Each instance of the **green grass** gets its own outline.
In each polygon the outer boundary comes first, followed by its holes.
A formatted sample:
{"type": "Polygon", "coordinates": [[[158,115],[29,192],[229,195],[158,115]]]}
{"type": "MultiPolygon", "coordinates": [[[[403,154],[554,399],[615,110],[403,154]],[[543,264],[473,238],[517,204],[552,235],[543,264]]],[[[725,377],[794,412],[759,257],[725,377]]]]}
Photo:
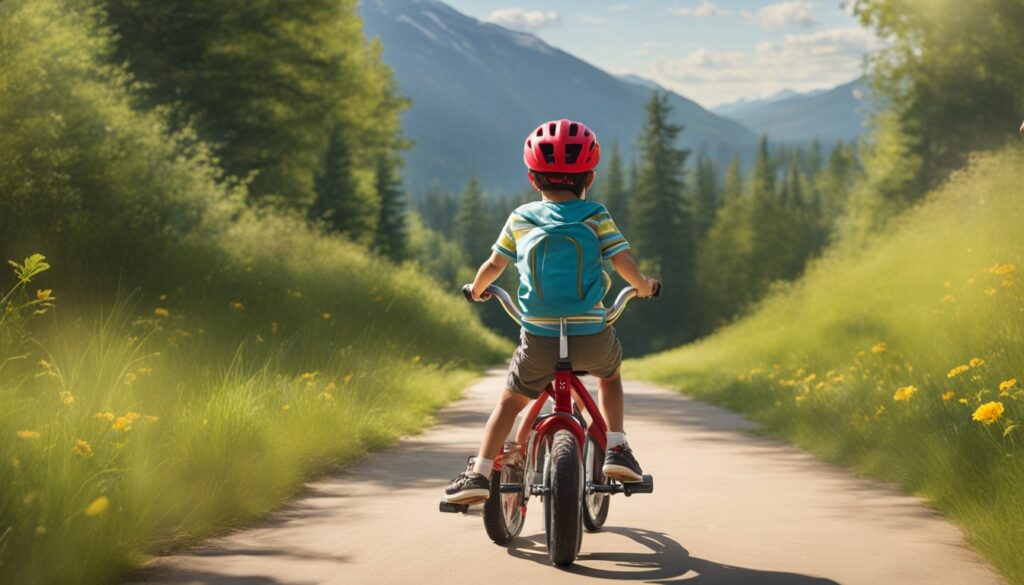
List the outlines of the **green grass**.
{"type": "Polygon", "coordinates": [[[750,415],[774,432],[823,457],[902,486],[959,522],[973,544],[1013,583],[1024,583],[1024,455],[1020,423],[1024,418],[1024,308],[1024,245],[1018,235],[1024,212],[1020,195],[1024,177],[1024,151],[1014,150],[979,158],[920,206],[896,222],[866,250],[840,250],[813,266],[799,283],[777,293],[747,317],[700,342],[627,364],[626,373],[659,382],[750,415]],[[971,419],[977,408],[993,401],[1005,408],[1000,420],[987,424],[971,419]],[[908,400],[896,400],[897,389],[914,387],[908,400]],[[968,368],[956,375],[951,372],[962,364],[968,368]]]}
{"type": "Polygon", "coordinates": [[[435,408],[456,397],[478,368],[508,354],[508,344],[486,331],[464,302],[412,268],[394,266],[339,239],[320,236],[296,221],[267,217],[239,221],[225,238],[180,251],[180,262],[193,264],[190,273],[169,262],[150,273],[148,283],[114,305],[84,301],[56,270],[37,276],[29,286],[54,289],[55,309],[29,323],[31,338],[0,343],[0,568],[0,583],[109,583],[141,563],[150,554],[264,515],[299,490],[306,479],[426,427],[435,408]]]}

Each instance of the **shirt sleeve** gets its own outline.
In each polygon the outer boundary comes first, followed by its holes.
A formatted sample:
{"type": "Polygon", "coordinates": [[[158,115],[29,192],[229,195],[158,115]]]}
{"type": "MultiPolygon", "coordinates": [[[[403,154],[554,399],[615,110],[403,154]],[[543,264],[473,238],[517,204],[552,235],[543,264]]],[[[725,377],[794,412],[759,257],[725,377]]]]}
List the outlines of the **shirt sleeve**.
{"type": "Polygon", "coordinates": [[[501,231],[497,240],[492,247],[493,251],[506,257],[514,261],[516,260],[516,242],[512,226],[515,220],[515,215],[512,213],[506,221],[504,226],[501,231]]]}
{"type": "Polygon", "coordinates": [[[587,220],[595,230],[598,236],[600,242],[602,259],[607,260],[621,252],[630,249],[630,245],[619,230],[608,211],[604,209],[587,220]]]}

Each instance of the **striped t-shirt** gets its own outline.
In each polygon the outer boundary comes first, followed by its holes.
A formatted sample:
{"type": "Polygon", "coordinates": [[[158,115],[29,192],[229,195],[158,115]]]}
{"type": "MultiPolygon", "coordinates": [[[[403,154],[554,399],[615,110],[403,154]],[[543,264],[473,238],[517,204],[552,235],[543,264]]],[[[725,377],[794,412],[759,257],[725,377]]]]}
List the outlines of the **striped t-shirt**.
{"type": "MultiPolygon", "coordinates": [[[[602,204],[581,199],[574,199],[565,202],[537,201],[524,204],[510,214],[492,250],[512,260],[517,261],[517,242],[530,231],[539,225],[545,225],[581,221],[592,228],[599,238],[602,259],[606,260],[631,247],[618,229],[608,211],[602,204]],[[534,221],[528,221],[525,217],[529,217],[534,221]]],[[[586,335],[598,333],[604,328],[606,309],[599,304],[585,314],[567,318],[569,335],[586,335]]],[[[555,318],[529,317],[529,307],[525,307],[527,315],[522,325],[526,330],[537,335],[559,336],[559,320],[555,318]]],[[[605,290],[610,286],[610,278],[605,274],[605,290]]]]}

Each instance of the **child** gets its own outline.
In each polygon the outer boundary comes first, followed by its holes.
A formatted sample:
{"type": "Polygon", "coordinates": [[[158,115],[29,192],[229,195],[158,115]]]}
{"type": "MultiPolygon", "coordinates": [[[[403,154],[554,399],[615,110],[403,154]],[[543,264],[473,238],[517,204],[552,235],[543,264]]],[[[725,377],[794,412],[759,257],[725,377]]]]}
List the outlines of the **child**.
{"type": "Polygon", "coordinates": [[[564,119],[543,124],[527,137],[524,147],[524,158],[532,185],[541,192],[541,200],[522,205],[510,215],[488,259],[481,266],[472,285],[473,300],[482,301],[490,297],[484,290],[500,276],[510,261],[516,261],[521,281],[519,295],[524,315],[521,343],[511,359],[506,386],[487,423],[477,457],[471,458],[467,470],[449,482],[444,497],[451,503],[475,503],[488,498],[493,461],[514,424],[517,414],[553,380],[558,354],[558,316],[568,315],[569,357],[575,370],[585,370],[599,378],[599,405],[608,427],[604,475],[625,482],[642,482],[642,472],[627,443],[623,427],[623,390],[620,375],[621,347],[613,329],[604,323],[605,311],[601,303],[611,281],[599,266],[602,259],[611,261],[616,271],[644,297],[651,296],[659,283],[642,275],[628,252],[629,246],[603,205],[586,200],[586,190],[592,185],[601,153],[596,135],[583,124],[564,119]],[[575,238],[571,229],[593,229],[575,238]],[[553,228],[560,231],[557,237],[542,233],[553,228]],[[592,254],[584,254],[584,245],[592,242],[592,254]]]}

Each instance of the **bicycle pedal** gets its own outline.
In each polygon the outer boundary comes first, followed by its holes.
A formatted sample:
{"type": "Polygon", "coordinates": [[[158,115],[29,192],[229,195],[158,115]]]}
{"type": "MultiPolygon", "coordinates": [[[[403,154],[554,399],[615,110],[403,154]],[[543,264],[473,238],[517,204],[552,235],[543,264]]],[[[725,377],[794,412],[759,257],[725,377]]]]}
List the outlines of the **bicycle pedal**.
{"type": "Polygon", "coordinates": [[[642,476],[642,481],[622,484],[622,491],[627,496],[638,493],[653,493],[654,488],[653,475],[646,474],[642,476]]]}
{"type": "Polygon", "coordinates": [[[451,503],[445,500],[441,500],[439,508],[441,513],[464,513],[468,512],[469,506],[468,504],[461,504],[451,503]]]}

